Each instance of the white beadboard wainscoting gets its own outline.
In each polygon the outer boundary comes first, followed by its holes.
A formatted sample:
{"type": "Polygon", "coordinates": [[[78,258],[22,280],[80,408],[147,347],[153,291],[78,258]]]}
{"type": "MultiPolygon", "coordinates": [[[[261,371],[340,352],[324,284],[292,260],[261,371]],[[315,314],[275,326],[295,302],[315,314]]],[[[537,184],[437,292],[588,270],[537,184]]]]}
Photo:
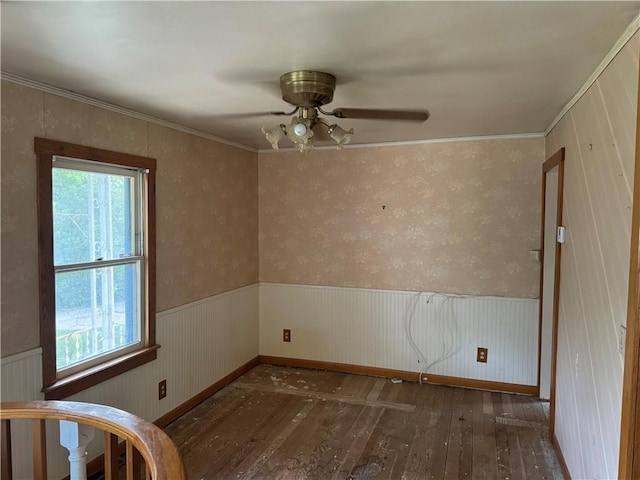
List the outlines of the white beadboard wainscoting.
{"type": "MultiPolygon", "coordinates": [[[[41,348],[31,350],[0,359],[0,398],[1,402],[10,401],[41,400],[45,397],[41,392],[42,384],[41,348]]],[[[11,422],[12,436],[13,474],[15,479],[26,479],[33,478],[30,452],[32,447],[31,424],[23,419],[11,422]]],[[[51,422],[47,422],[47,429],[52,430],[51,422]]],[[[54,439],[50,432],[49,440],[54,439]]]]}
{"type": "Polygon", "coordinates": [[[340,363],[407,371],[423,372],[428,369],[428,373],[461,378],[535,386],[537,382],[538,360],[538,299],[460,296],[415,292],[260,283],[260,355],[340,363]],[[488,363],[477,363],[477,347],[488,348],[488,363]],[[283,329],[291,329],[291,343],[283,342],[283,329]]]}
{"type": "MultiPolygon", "coordinates": [[[[156,360],[66,399],[103,404],[126,410],[152,422],[190,399],[258,355],[258,285],[254,284],[169,310],[157,314],[157,341],[161,346],[156,360]],[[158,401],[158,382],[167,379],[167,398],[158,401]]],[[[31,351],[1,359],[1,401],[42,400],[41,349],[31,351]]],[[[12,443],[14,479],[32,479],[30,426],[24,421],[12,422],[12,443]]],[[[48,457],[50,478],[61,478],[68,473],[67,451],[59,446],[57,422],[48,422],[48,457]]],[[[102,436],[98,435],[90,444],[89,459],[102,453],[102,436]]]]}

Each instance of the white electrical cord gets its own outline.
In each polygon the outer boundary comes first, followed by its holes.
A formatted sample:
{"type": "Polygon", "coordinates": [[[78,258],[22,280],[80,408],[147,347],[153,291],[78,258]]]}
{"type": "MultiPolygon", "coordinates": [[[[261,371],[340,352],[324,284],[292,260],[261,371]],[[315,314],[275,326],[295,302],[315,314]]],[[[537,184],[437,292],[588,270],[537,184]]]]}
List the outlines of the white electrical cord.
{"type": "Polygon", "coordinates": [[[440,296],[444,297],[440,307],[440,313],[438,317],[440,321],[440,328],[438,329],[442,340],[442,349],[439,357],[427,366],[425,373],[427,373],[435,365],[444,361],[454,355],[459,350],[459,346],[457,340],[459,337],[457,320],[454,314],[454,306],[452,300],[455,299],[465,299],[466,297],[456,295],[449,294],[440,296]],[[445,329],[446,326],[444,320],[446,316],[444,313],[444,307],[448,305],[449,307],[449,316],[451,320],[449,324],[452,328],[445,329]],[[449,337],[447,340],[444,335],[445,330],[449,333],[449,337]],[[447,342],[449,345],[447,348],[447,342]]]}
{"type": "Polygon", "coordinates": [[[424,292],[417,292],[407,305],[403,319],[404,330],[410,345],[417,357],[417,363],[421,365],[419,376],[419,383],[422,384],[423,378],[423,374],[427,373],[435,365],[451,357],[459,350],[458,340],[458,327],[454,311],[453,299],[464,299],[467,297],[451,294],[442,294],[432,293],[427,300],[427,304],[432,303],[435,297],[442,297],[438,314],[436,315],[438,329],[442,343],[442,348],[439,357],[429,364],[425,355],[415,341],[412,332],[412,326],[417,305],[421,297],[424,292]],[[444,306],[449,306],[451,320],[449,325],[453,328],[446,329],[444,310],[444,306]],[[445,329],[449,334],[448,338],[445,338],[445,329]]]}
{"type": "MultiPolygon", "coordinates": [[[[411,347],[418,357],[417,361],[419,365],[421,358],[423,362],[422,365],[426,365],[427,361],[423,353],[414,341],[411,330],[411,326],[417,304],[423,292],[417,292],[411,300],[408,305],[403,318],[403,324],[407,338],[411,347]]],[[[419,382],[422,383],[422,368],[420,368],[419,378],[419,382]]]]}

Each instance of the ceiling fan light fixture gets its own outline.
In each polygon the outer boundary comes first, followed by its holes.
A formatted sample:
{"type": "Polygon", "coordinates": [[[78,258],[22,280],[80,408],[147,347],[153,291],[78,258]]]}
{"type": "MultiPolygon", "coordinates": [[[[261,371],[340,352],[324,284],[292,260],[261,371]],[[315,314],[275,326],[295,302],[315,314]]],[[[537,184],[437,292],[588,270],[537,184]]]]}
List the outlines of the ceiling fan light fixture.
{"type": "Polygon", "coordinates": [[[339,150],[351,142],[354,129],[346,130],[336,124],[328,124],[318,115],[330,116],[341,119],[361,119],[407,121],[423,123],[430,117],[428,110],[400,110],[349,108],[337,108],[330,111],[323,110],[323,106],[332,102],[336,83],[336,77],[329,73],[310,70],[297,70],[283,74],[280,78],[280,87],[282,94],[282,99],[293,106],[294,110],[290,112],[271,112],[276,115],[295,115],[289,125],[280,125],[282,133],[275,129],[269,130],[264,126],[262,130],[274,149],[278,149],[278,142],[282,134],[286,135],[298,150],[302,152],[312,151],[314,144],[313,137],[314,133],[313,129],[319,125],[323,125],[329,135],[336,143],[339,150]]]}
{"type": "Polygon", "coordinates": [[[341,150],[345,145],[350,143],[354,132],[353,128],[349,130],[345,130],[337,124],[329,125],[316,116],[306,118],[299,116],[293,117],[288,125],[281,124],[270,129],[266,127],[262,127],[262,132],[270,143],[274,150],[279,150],[279,140],[285,135],[292,142],[298,151],[306,153],[314,150],[314,130],[318,125],[322,125],[327,128],[327,132],[337,145],[337,149],[341,150]]]}

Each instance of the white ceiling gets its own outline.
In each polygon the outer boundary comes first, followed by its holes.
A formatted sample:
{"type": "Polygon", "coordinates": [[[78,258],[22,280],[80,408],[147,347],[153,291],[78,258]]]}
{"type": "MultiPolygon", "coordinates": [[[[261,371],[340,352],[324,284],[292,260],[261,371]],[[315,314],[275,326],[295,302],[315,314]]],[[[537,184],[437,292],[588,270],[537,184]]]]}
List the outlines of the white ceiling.
{"type": "Polygon", "coordinates": [[[339,120],[341,127],[355,129],[353,143],[372,143],[470,136],[543,132],[592,73],[640,10],[640,2],[575,2],[571,1],[535,2],[239,2],[2,2],[2,71],[64,89],[196,129],[253,148],[269,148],[259,128],[283,122],[282,117],[237,115],[247,113],[289,109],[279,94],[279,75],[294,69],[315,69],[335,74],[338,84],[332,107],[429,109],[432,116],[425,124],[362,120],[339,120]]]}

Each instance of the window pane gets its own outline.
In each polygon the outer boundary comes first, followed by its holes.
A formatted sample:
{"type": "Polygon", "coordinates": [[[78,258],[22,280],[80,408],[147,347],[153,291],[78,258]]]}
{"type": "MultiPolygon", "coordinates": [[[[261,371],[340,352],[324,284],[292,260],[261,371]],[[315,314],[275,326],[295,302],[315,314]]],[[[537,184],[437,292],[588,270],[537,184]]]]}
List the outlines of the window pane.
{"type": "Polygon", "coordinates": [[[120,258],[134,254],[133,242],[134,234],[132,212],[132,196],[134,181],[132,177],[60,168],[53,168],[53,212],[54,234],[54,262],[56,266],[120,258]]]}
{"type": "Polygon", "coordinates": [[[141,342],[141,327],[139,305],[139,264],[137,263],[74,271],[56,273],[56,327],[57,369],[59,370],[118,349],[141,342]]]}

